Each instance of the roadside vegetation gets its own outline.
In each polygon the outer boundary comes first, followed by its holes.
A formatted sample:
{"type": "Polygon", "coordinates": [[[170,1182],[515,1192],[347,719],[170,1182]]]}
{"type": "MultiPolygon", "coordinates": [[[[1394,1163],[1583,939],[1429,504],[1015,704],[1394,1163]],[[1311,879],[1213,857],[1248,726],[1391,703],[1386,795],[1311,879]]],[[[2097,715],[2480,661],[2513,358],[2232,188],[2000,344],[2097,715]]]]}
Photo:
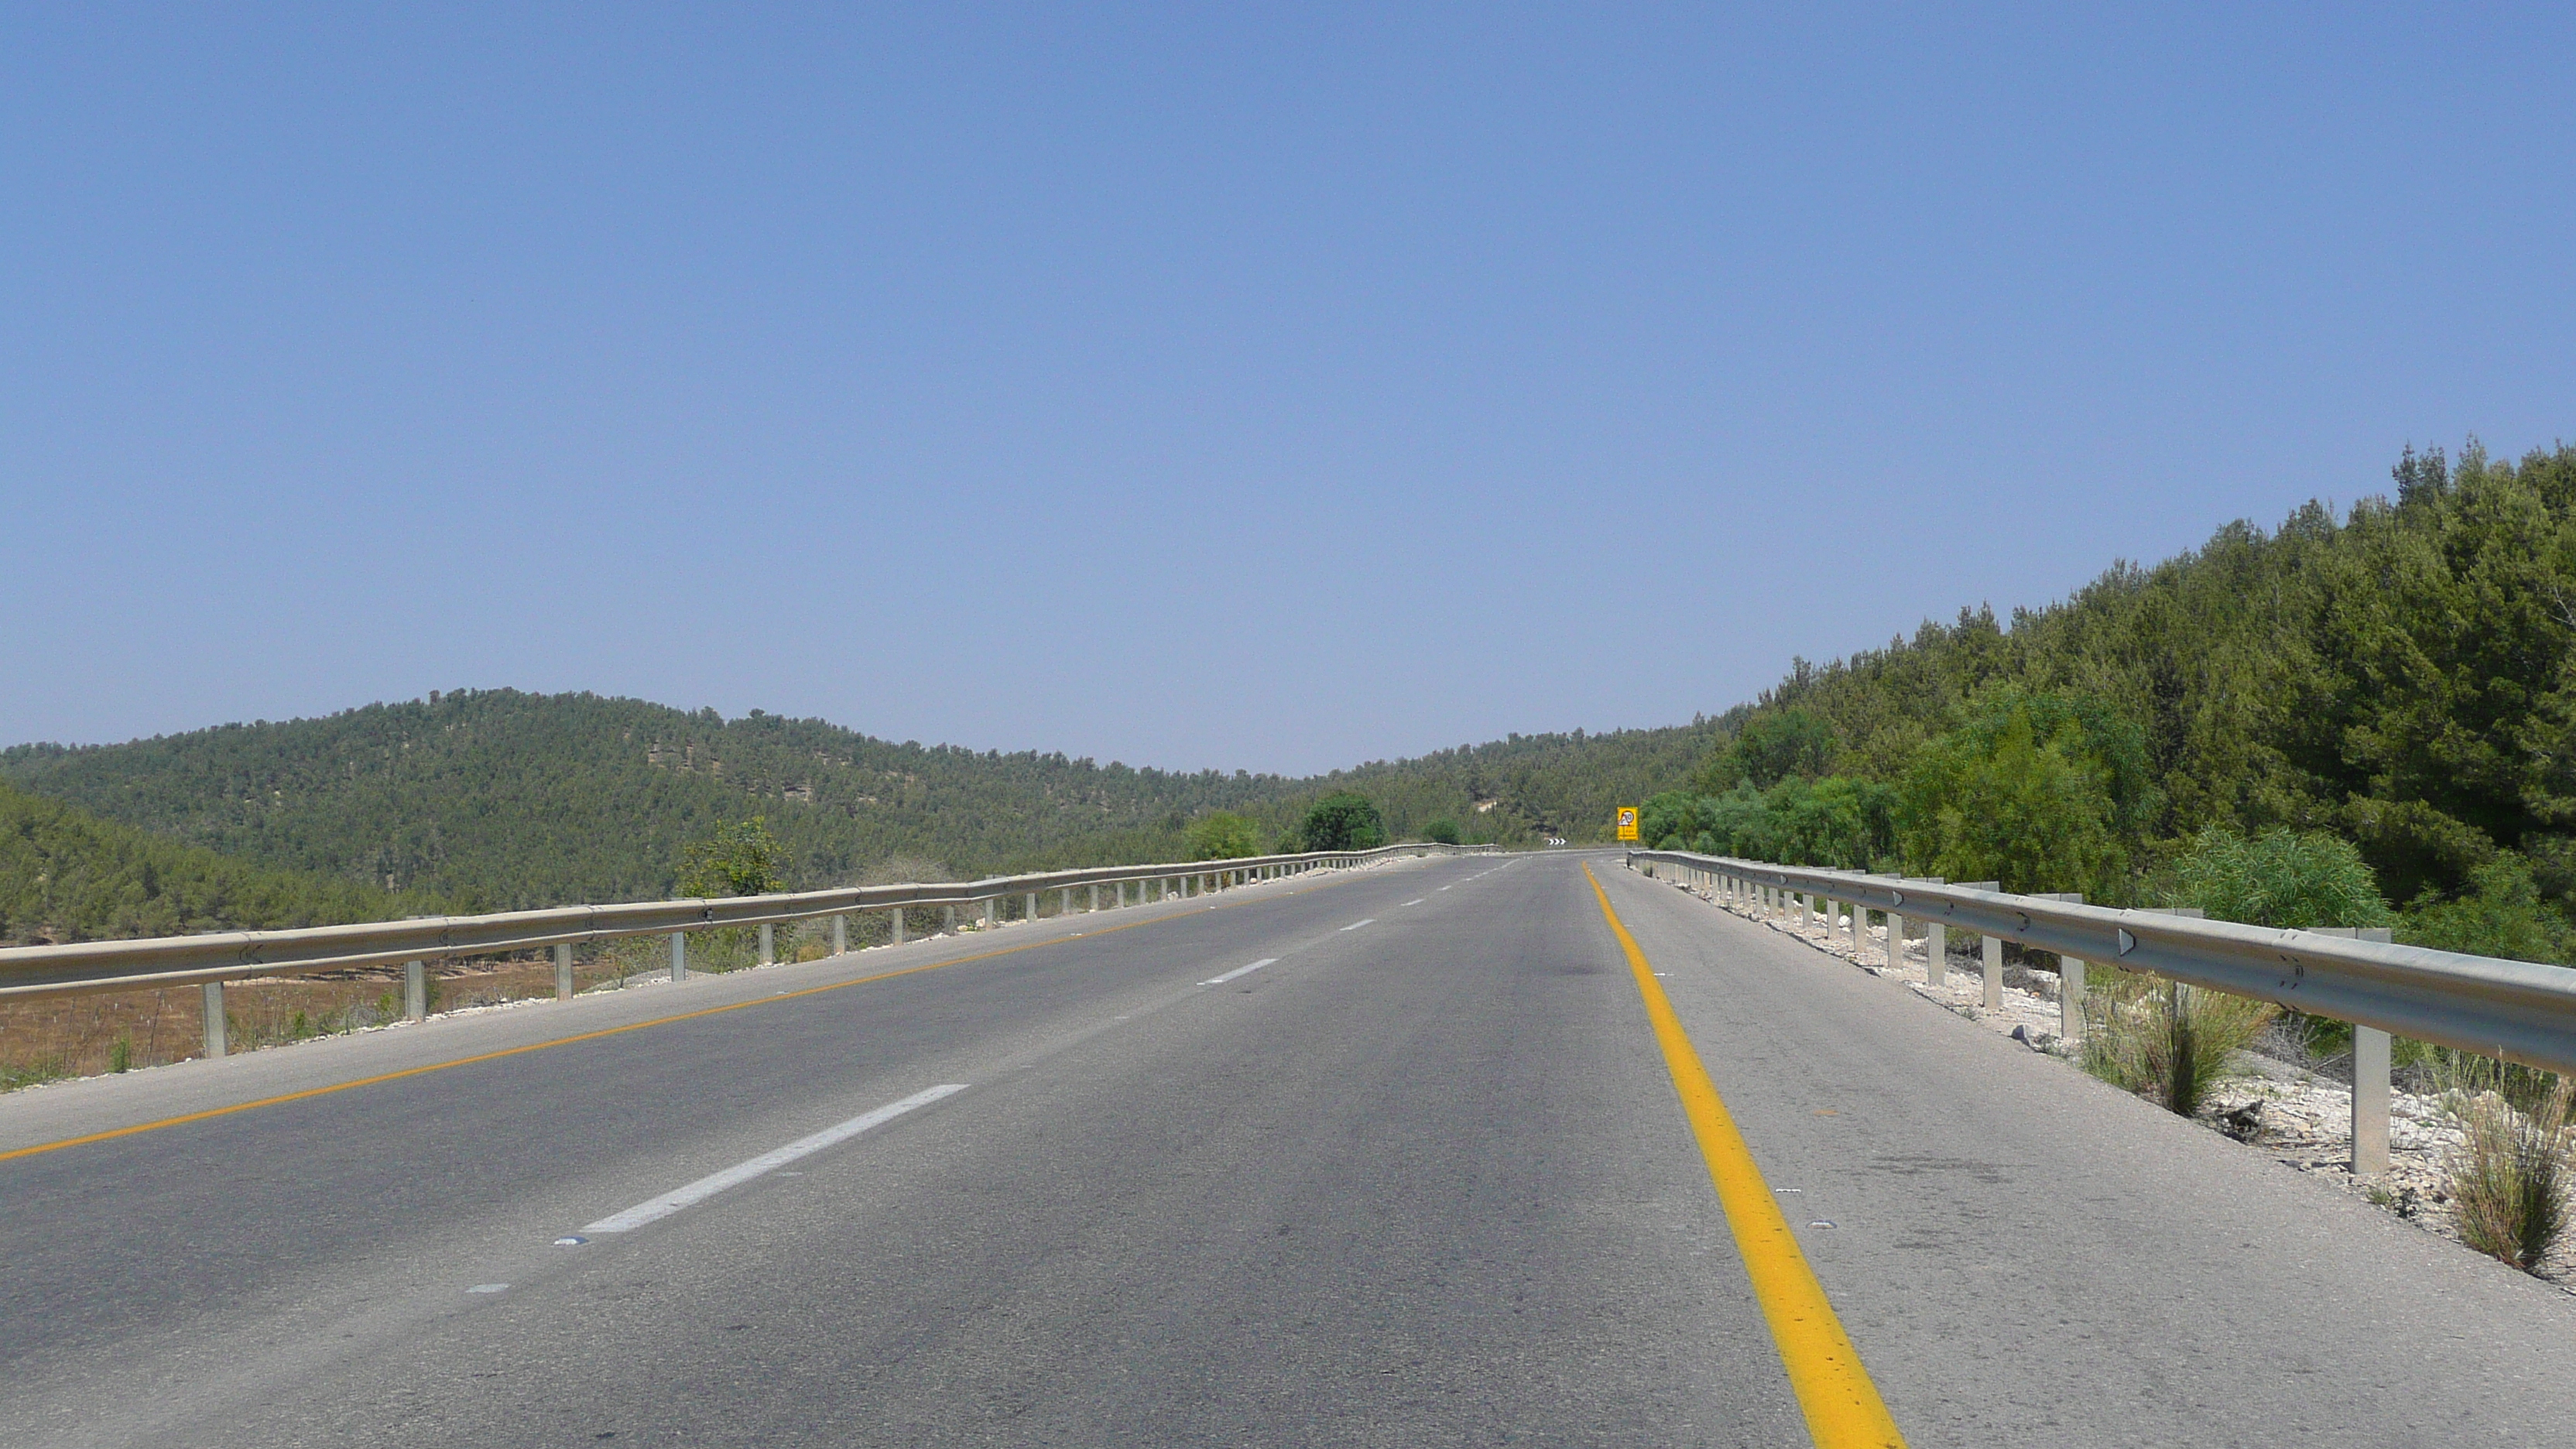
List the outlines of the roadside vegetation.
{"type": "Polygon", "coordinates": [[[2365,497],[2340,516],[2312,502],[2272,531],[2231,523],[2200,549],[2150,568],[2122,563],[2063,603],[1999,619],[1983,609],[1825,666],[1802,662],[1757,702],[1723,718],[1709,752],[1647,802],[1642,821],[1648,843],[1812,864],[2000,881],[2010,891],[2075,891],[2110,905],[2193,904],[2244,856],[2285,895],[2207,906],[2211,914],[2276,923],[2392,924],[2401,942],[2565,964],[2576,952],[2576,446],[2502,462],[2471,445],[2458,460],[2409,450],[2391,472],[2395,495],[2365,497]]]}

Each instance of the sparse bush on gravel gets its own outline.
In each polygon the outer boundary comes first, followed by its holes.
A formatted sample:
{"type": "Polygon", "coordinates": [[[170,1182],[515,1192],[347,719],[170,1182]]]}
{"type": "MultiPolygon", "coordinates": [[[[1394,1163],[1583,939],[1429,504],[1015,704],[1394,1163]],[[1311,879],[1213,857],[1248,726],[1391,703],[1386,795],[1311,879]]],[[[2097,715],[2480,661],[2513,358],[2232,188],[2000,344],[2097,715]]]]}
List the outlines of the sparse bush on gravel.
{"type": "Polygon", "coordinates": [[[2083,1065],[2095,1075],[2154,1101],[2180,1116],[2195,1116],[2215,1084],[2228,1074],[2232,1057],[2252,1044],[2279,1011],[2277,1007],[2252,999],[2114,969],[2102,972],[2101,984],[2088,991],[2091,1026],[2083,1045],[2083,1065]]]}
{"type": "Polygon", "coordinates": [[[2454,1084],[2445,1096],[2465,1136],[2447,1165],[2448,1186],[2461,1239],[2468,1245],[2522,1271],[2534,1272],[2558,1245],[2568,1226],[2569,1153],[2576,1136],[2570,1108],[2576,1105],[2576,1086],[2555,1077],[2538,1096],[2513,1092],[2505,1065],[2459,1054],[2447,1060],[2446,1071],[2454,1084]]]}

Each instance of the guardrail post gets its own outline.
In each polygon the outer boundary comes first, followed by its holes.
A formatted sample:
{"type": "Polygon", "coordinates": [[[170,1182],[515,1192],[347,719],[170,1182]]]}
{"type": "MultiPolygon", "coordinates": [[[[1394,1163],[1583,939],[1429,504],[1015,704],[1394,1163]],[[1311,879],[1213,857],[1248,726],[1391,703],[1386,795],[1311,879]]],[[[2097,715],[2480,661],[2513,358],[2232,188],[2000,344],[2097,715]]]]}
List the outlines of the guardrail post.
{"type": "Polygon", "coordinates": [[[2351,1170],[2356,1177],[2383,1175],[2389,1168],[2389,1112],[2391,1089],[2391,1034],[2356,1022],[2354,1026],[2354,1084],[2351,1101],[2352,1129],[2351,1170]]]}
{"type": "Polygon", "coordinates": [[[1100,902],[1098,884],[1093,882],[1088,888],[1088,912],[1095,913],[1100,910],[1100,902]]]}
{"type": "MultiPolygon", "coordinates": [[[[2388,1032],[2353,1022],[2353,1085],[2350,1097],[2351,1131],[2350,1169],[2356,1178],[2386,1174],[2389,1164],[2391,1073],[2391,1037],[2388,1032]]],[[[2388,927],[2316,929],[2313,933],[2382,943],[2391,943],[2394,934],[2388,927]]]]}
{"type": "Polygon", "coordinates": [[[2002,956],[2002,941],[1998,937],[1987,935],[1981,938],[1980,954],[1982,971],[1982,1003],[1986,1010],[2001,1010],[2003,1003],[2004,972],[2002,956]]]}
{"type": "Polygon", "coordinates": [[[759,964],[765,966],[775,964],[774,933],[774,923],[763,922],[759,929],[759,964]]]}
{"type": "Polygon", "coordinates": [[[1030,923],[1036,922],[1039,918],[1039,892],[1031,891],[1025,894],[1025,920],[1030,923]]]}
{"type": "Polygon", "coordinates": [[[1889,971],[1900,971],[1903,966],[1903,917],[1895,910],[1884,911],[1887,927],[1887,935],[1885,947],[1885,958],[1889,971]]]}
{"type": "Polygon", "coordinates": [[[956,908],[954,904],[950,904],[943,907],[943,930],[950,934],[955,934],[957,929],[956,922],[956,908]]]}
{"type": "Polygon", "coordinates": [[[202,991],[204,1054],[208,1059],[223,1058],[227,1052],[227,1026],[224,983],[220,981],[204,982],[202,991]]]}
{"type": "MultiPolygon", "coordinates": [[[[2085,960],[2060,955],[2060,1038],[2069,1045],[2081,1042],[2085,1031],[2085,960]]],[[[2064,893],[2032,893],[2032,898],[2082,904],[2085,896],[2079,892],[2064,893]]]]}
{"type": "Polygon", "coordinates": [[[670,935],[670,981],[674,983],[684,982],[687,978],[686,937],[684,932],[673,931],[670,935]]]}
{"type": "MultiPolygon", "coordinates": [[[[1924,919],[1926,946],[1926,985],[1937,988],[1946,988],[1946,924],[1928,917],[1924,919]]],[[[1944,884],[1943,878],[1933,877],[1906,878],[1924,884],[1944,884]]]]}
{"type": "Polygon", "coordinates": [[[572,942],[556,943],[553,951],[556,981],[556,997],[558,1001],[570,1001],[574,993],[574,982],[572,952],[572,942]]]}
{"type": "Polygon", "coordinates": [[[983,925],[985,929],[996,929],[1000,922],[999,895],[983,899],[983,925]]]}
{"type": "Polygon", "coordinates": [[[413,960],[405,962],[405,1014],[408,1019],[416,1022],[426,1019],[426,994],[425,965],[423,961],[413,960]]]}
{"type": "Polygon", "coordinates": [[[835,956],[845,954],[847,949],[846,938],[846,930],[847,918],[846,914],[835,914],[832,918],[832,952],[835,956]]]}
{"type": "Polygon", "coordinates": [[[906,936],[905,908],[898,906],[889,911],[890,930],[889,945],[899,945],[904,943],[906,936]]]}

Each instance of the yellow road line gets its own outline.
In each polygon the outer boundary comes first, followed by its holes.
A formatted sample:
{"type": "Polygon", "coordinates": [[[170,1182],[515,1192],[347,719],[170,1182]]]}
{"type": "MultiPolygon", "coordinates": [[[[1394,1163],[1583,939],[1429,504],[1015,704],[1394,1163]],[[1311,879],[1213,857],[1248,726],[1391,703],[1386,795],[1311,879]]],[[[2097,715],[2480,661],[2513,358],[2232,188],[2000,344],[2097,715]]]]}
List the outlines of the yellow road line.
{"type": "Polygon", "coordinates": [[[1655,1035],[1815,1445],[1820,1449],[1903,1449],[1904,1440],[1800,1248],[1790,1226],[1657,981],[1648,960],[1611,906],[1607,894],[1587,864],[1582,867],[1635,978],[1655,1035]]]}
{"type": "MultiPolygon", "coordinates": [[[[1203,913],[1182,911],[1126,923],[812,987],[410,1068],[0,1152],[2,1162],[228,1116],[447,1070],[893,979],[934,969],[992,959],[1076,939],[1089,939],[1203,913]]],[[[1301,894],[1360,879],[1355,875],[1348,880],[1318,882],[1283,895],[1301,894]]],[[[1234,908],[1255,903],[1247,901],[1209,909],[1234,908]]]]}

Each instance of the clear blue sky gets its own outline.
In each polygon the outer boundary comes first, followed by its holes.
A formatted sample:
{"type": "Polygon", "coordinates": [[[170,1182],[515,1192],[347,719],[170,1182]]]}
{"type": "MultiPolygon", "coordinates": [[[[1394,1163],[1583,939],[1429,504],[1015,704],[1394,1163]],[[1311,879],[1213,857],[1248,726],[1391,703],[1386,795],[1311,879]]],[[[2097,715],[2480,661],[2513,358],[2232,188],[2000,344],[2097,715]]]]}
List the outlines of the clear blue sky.
{"type": "Polygon", "coordinates": [[[819,715],[878,735],[1178,766],[1308,771],[1525,731],[1673,723],[1751,697],[1799,655],[1828,659],[1973,604],[2045,604],[2121,558],[2163,558],[2228,521],[2381,490],[2401,444],[2551,446],[2576,410],[2576,35],[2563,10],[2036,6],[2023,10],[1271,7],[1108,8],[202,7],[7,6],[0,26],[0,740],[99,741],[479,685],[634,694],[683,706],[819,715]]]}

